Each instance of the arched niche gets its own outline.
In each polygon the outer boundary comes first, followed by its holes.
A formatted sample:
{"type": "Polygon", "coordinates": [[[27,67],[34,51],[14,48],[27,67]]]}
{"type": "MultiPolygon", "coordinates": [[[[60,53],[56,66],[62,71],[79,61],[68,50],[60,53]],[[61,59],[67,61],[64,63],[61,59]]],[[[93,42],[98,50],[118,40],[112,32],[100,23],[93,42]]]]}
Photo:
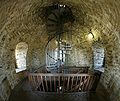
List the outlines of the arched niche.
{"type": "Polygon", "coordinates": [[[104,68],[105,56],[105,49],[101,41],[97,41],[95,42],[94,43],[92,48],[93,50],[93,62],[94,70],[101,71],[99,72],[104,72],[104,68]]]}
{"type": "Polygon", "coordinates": [[[16,69],[16,73],[26,70],[26,60],[28,48],[28,44],[24,42],[21,42],[16,45],[15,54],[16,62],[17,68],[16,69]]]}

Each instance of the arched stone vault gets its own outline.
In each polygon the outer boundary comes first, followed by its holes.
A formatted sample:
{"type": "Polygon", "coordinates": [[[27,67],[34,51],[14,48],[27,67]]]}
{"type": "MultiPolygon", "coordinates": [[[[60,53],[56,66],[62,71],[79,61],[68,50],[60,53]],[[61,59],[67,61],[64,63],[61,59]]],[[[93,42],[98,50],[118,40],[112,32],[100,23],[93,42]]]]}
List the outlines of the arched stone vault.
{"type": "MultiPolygon", "coordinates": [[[[53,2],[58,2],[58,0],[5,0],[1,0],[0,3],[0,65],[2,73],[6,75],[8,78],[11,88],[15,88],[13,87],[18,83],[19,79],[19,74],[15,74],[15,63],[14,65],[15,59],[15,48],[18,42],[25,42],[28,44],[29,48],[28,53],[28,57],[27,59],[28,63],[27,65],[29,68],[34,67],[38,68],[39,65],[44,65],[45,63],[45,56],[44,52],[45,50],[45,46],[47,43],[48,39],[48,35],[46,30],[45,21],[41,12],[42,12],[42,8],[53,4],[53,2]],[[36,63],[34,62],[37,61],[36,63]]],[[[94,31],[101,39],[105,48],[106,69],[105,72],[102,77],[101,81],[106,88],[107,88],[110,93],[111,99],[115,101],[119,101],[120,97],[120,91],[119,93],[120,85],[120,77],[119,73],[120,69],[120,35],[120,1],[118,0],[59,0],[59,3],[67,5],[70,7],[75,17],[75,20],[73,24],[71,24],[71,29],[68,28],[70,33],[71,32],[73,37],[73,41],[77,48],[82,48],[87,49],[90,59],[91,57],[91,48],[92,44],[87,41],[86,36],[89,32],[91,28],[94,34],[94,31]],[[112,76],[114,78],[111,80],[112,76]]]]}

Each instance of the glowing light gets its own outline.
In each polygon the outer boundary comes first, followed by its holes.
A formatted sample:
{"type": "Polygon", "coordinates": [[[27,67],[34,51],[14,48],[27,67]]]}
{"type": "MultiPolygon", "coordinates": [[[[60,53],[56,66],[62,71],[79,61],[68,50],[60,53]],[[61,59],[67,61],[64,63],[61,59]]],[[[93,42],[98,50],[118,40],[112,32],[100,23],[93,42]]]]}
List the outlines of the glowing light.
{"type": "Polygon", "coordinates": [[[90,31],[88,34],[88,39],[91,40],[94,38],[94,33],[93,35],[91,28],[90,31]]]}
{"type": "Polygon", "coordinates": [[[62,88],[60,85],[59,89],[61,90],[62,88]]]}
{"type": "Polygon", "coordinates": [[[65,5],[60,5],[62,4],[58,5],[61,7],[65,7],[65,5]]]}
{"type": "Polygon", "coordinates": [[[61,7],[63,7],[63,5],[58,5],[61,7]]]}
{"type": "Polygon", "coordinates": [[[94,38],[93,34],[91,33],[88,34],[88,39],[91,40],[94,38]]]}

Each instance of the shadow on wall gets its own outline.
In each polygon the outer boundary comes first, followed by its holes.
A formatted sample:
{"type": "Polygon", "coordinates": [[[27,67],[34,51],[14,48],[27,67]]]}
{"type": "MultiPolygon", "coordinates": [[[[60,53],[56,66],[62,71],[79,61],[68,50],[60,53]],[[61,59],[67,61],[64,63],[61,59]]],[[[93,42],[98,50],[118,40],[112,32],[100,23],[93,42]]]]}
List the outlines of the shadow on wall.
{"type": "Polygon", "coordinates": [[[7,101],[11,93],[11,88],[8,80],[7,77],[4,77],[0,78],[0,101],[7,101]]]}

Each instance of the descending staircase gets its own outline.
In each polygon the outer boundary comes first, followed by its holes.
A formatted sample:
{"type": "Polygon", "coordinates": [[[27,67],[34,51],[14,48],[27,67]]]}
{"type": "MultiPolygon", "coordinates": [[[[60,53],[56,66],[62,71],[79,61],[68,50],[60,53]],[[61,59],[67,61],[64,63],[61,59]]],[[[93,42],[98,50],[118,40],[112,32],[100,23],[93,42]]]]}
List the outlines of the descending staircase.
{"type": "Polygon", "coordinates": [[[57,4],[57,5],[52,6],[55,8],[53,9],[52,9],[50,14],[48,15],[47,20],[47,24],[46,22],[48,34],[51,35],[56,35],[63,34],[64,30],[65,32],[64,28],[64,24],[69,22],[73,22],[74,20],[74,16],[73,18],[72,12],[70,8],[68,6],[64,5],[57,4]]]}
{"type": "Polygon", "coordinates": [[[61,5],[57,4],[58,5],[54,5],[52,8],[52,9],[47,18],[46,24],[47,32],[48,30],[49,40],[46,46],[46,54],[47,54],[46,58],[50,58],[47,60],[51,60],[50,59],[54,61],[55,62],[50,64],[52,65],[46,65],[50,68],[48,69],[52,69],[50,70],[54,69],[56,71],[55,69],[58,69],[59,67],[60,66],[56,64],[58,63],[63,59],[59,60],[58,58],[60,58],[60,53],[61,55],[60,51],[64,52],[61,54],[65,55],[70,54],[71,49],[72,51],[71,45],[72,44],[61,41],[61,37],[65,31],[64,28],[64,24],[70,22],[74,21],[72,13],[70,8],[65,5],[61,5]],[[49,51],[50,49],[48,48],[52,46],[50,46],[53,39],[54,41],[56,38],[57,43],[58,53],[58,57],[56,60],[54,56],[50,55],[49,51]],[[57,68],[54,67],[57,65],[57,68]]]}
{"type": "Polygon", "coordinates": [[[53,10],[49,16],[48,15],[47,26],[47,30],[49,35],[56,34],[59,32],[60,32],[61,28],[62,30],[61,26],[62,26],[60,22],[60,13],[58,9],[57,10],[53,10]]]}
{"type": "MultiPolygon", "coordinates": [[[[48,70],[55,72],[59,71],[59,69],[58,71],[59,67],[57,63],[58,63],[58,58],[57,58],[52,54],[55,54],[55,49],[51,50],[52,45],[51,47],[51,41],[55,40],[53,39],[49,41],[46,48],[46,55],[47,61],[48,59],[51,63],[48,62],[46,63],[48,68],[50,69],[48,70]],[[53,52],[51,55],[50,52],[53,52]]],[[[64,42],[60,42],[60,50],[58,50],[56,51],[60,51],[60,56],[63,56],[61,57],[60,57],[60,61],[63,62],[65,62],[65,56],[70,55],[70,53],[72,50],[71,44],[66,43],[64,42]]],[[[57,46],[56,49],[58,49],[57,46]]],[[[62,64],[63,63],[59,64],[62,65],[62,64]]]]}

